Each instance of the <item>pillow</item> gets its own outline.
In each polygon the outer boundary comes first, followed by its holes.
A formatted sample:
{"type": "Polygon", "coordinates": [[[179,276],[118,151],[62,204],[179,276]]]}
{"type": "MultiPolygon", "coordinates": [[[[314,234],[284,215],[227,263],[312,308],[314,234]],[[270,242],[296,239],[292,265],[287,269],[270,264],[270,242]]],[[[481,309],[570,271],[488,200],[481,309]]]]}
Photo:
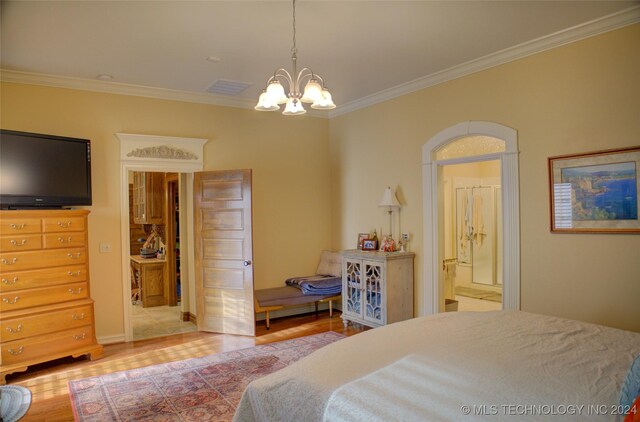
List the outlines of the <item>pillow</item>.
{"type": "Polygon", "coordinates": [[[326,251],[322,251],[320,260],[319,264],[317,268],[316,275],[330,275],[336,277],[341,277],[342,273],[342,257],[338,252],[326,251]]]}
{"type": "Polygon", "coordinates": [[[638,355],[631,365],[624,382],[621,390],[620,405],[624,407],[632,405],[636,397],[640,396],[640,355],[638,355]]]}
{"type": "Polygon", "coordinates": [[[639,422],[640,420],[640,396],[638,396],[632,406],[627,413],[625,417],[623,422],[639,422]]]}

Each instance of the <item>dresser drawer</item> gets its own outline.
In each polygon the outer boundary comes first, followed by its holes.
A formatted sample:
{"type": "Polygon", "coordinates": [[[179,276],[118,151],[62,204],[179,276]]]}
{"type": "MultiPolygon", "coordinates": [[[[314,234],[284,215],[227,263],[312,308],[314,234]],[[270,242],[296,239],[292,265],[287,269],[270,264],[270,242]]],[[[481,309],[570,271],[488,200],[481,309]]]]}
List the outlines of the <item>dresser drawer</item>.
{"type": "Polygon", "coordinates": [[[8,312],[38,306],[64,302],[88,298],[87,283],[83,282],[43,288],[6,292],[0,293],[0,312],[8,312]]]}
{"type": "Polygon", "coordinates": [[[48,233],[64,232],[75,231],[85,231],[85,219],[82,217],[68,217],[60,216],[62,217],[47,218],[43,218],[43,232],[48,233]]]}
{"type": "Polygon", "coordinates": [[[7,365],[18,363],[40,358],[40,357],[54,355],[89,345],[93,344],[93,333],[92,326],[88,325],[82,327],[64,331],[7,342],[2,343],[1,350],[2,364],[7,365]]]}
{"type": "Polygon", "coordinates": [[[26,234],[39,233],[42,231],[42,226],[41,219],[37,218],[2,218],[0,221],[0,235],[26,234]]]}
{"type": "Polygon", "coordinates": [[[41,335],[64,330],[80,327],[86,325],[93,325],[93,314],[91,305],[84,305],[61,310],[0,321],[0,342],[6,342],[33,336],[41,335]]]}
{"type": "Polygon", "coordinates": [[[85,281],[87,280],[87,269],[86,265],[73,265],[75,266],[56,267],[48,269],[44,269],[3,273],[0,277],[0,293],[10,291],[57,285],[85,281]]]}
{"type": "Polygon", "coordinates": [[[39,234],[17,234],[10,236],[4,236],[0,238],[0,252],[21,251],[27,250],[42,249],[42,236],[39,234]]]}
{"type": "Polygon", "coordinates": [[[8,252],[0,254],[0,272],[4,273],[32,269],[44,268],[61,266],[79,264],[84,264],[86,261],[86,253],[84,248],[68,248],[70,249],[45,250],[26,252],[8,252]]]}
{"type": "Polygon", "coordinates": [[[65,232],[63,233],[45,234],[43,247],[47,249],[57,248],[74,247],[78,247],[85,246],[85,236],[84,232],[65,232]]]}

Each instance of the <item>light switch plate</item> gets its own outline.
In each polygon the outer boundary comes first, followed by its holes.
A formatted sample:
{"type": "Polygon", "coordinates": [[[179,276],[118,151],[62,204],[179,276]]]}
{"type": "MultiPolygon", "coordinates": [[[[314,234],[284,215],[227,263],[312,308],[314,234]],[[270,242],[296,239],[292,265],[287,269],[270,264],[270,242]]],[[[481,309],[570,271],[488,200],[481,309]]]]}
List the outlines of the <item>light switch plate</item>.
{"type": "Polygon", "coordinates": [[[111,245],[108,243],[99,243],[99,252],[102,253],[110,253],[111,251],[111,245]]]}

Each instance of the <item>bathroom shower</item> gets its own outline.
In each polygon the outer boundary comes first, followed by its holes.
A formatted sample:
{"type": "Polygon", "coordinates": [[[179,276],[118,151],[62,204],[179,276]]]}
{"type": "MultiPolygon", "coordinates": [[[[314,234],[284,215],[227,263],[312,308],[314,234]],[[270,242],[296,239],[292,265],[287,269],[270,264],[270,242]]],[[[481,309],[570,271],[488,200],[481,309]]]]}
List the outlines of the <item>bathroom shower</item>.
{"type": "Polygon", "coordinates": [[[501,224],[499,224],[501,217],[501,187],[496,185],[474,185],[455,188],[455,232],[454,237],[456,248],[457,264],[471,267],[470,282],[473,284],[493,286],[502,286],[501,255],[501,224]]]}

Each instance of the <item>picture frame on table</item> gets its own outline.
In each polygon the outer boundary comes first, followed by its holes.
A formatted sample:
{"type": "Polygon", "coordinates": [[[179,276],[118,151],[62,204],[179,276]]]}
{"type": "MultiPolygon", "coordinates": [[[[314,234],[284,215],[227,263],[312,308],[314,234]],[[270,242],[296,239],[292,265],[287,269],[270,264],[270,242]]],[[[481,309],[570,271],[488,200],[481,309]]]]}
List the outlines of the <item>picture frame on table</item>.
{"type": "Polygon", "coordinates": [[[364,251],[376,251],[377,249],[377,243],[379,243],[375,240],[369,239],[365,239],[363,240],[362,249],[364,251]]]}
{"type": "Polygon", "coordinates": [[[357,248],[358,250],[362,250],[363,242],[364,240],[369,239],[369,233],[359,233],[358,236],[357,248]]]}
{"type": "Polygon", "coordinates": [[[640,233],[640,205],[638,201],[638,193],[640,189],[640,146],[627,148],[551,157],[548,158],[551,232],[562,233],[640,233]]]}

